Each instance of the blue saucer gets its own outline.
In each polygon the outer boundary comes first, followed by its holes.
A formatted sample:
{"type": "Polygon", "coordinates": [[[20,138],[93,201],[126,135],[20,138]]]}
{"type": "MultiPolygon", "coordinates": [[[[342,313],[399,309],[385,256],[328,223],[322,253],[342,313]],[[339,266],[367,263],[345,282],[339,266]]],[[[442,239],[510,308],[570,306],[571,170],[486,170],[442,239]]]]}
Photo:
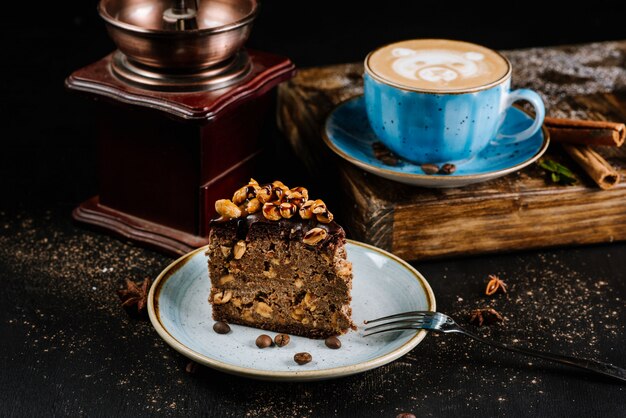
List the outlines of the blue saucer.
{"type": "MultiPolygon", "coordinates": [[[[473,159],[457,164],[455,173],[447,175],[443,174],[426,175],[419,165],[398,158],[397,165],[388,165],[374,156],[373,143],[380,142],[371,128],[366,113],[364,96],[358,96],[341,104],[331,112],[326,122],[324,139],[327,145],[339,156],[373,174],[399,182],[416,186],[437,188],[460,187],[497,178],[518,170],[537,160],[547,150],[549,143],[549,135],[545,126],[528,140],[510,144],[490,145],[473,159]]],[[[519,108],[513,107],[508,110],[502,129],[503,133],[518,132],[531,125],[533,119],[519,108]]]]}

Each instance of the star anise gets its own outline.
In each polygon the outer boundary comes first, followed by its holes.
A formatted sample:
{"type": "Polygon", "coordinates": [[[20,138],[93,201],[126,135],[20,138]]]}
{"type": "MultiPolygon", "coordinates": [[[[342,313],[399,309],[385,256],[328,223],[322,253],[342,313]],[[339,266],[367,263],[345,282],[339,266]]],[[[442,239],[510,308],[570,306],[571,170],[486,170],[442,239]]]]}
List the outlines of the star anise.
{"type": "Polygon", "coordinates": [[[492,308],[481,308],[472,310],[470,319],[470,323],[474,324],[478,326],[487,325],[491,325],[497,322],[503,322],[504,320],[501,314],[492,308]]]}
{"type": "Polygon", "coordinates": [[[141,313],[145,308],[147,302],[147,298],[151,282],[149,278],[145,278],[141,285],[140,285],[131,280],[126,279],[126,288],[124,289],[117,290],[118,295],[122,301],[122,306],[126,308],[130,308],[136,305],[137,313],[141,313]]]}
{"type": "Polygon", "coordinates": [[[487,285],[485,292],[485,294],[490,296],[494,294],[500,289],[503,293],[507,293],[507,286],[504,281],[501,280],[498,276],[494,275],[489,275],[490,280],[487,285]]]}

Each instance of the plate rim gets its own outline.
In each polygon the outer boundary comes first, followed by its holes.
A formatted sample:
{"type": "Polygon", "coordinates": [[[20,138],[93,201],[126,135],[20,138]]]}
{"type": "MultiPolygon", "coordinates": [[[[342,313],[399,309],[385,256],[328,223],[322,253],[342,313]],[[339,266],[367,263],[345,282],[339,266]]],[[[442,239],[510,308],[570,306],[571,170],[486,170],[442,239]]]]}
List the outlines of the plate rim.
{"type": "MultiPolygon", "coordinates": [[[[323,141],[333,152],[345,160],[371,173],[385,178],[390,179],[390,176],[403,178],[402,182],[406,184],[411,181],[420,181],[424,180],[428,183],[454,183],[458,181],[484,180],[485,181],[491,180],[495,176],[499,177],[521,169],[531,164],[541,157],[547,151],[550,141],[550,134],[544,122],[541,126],[541,131],[543,135],[543,144],[533,156],[526,160],[513,166],[501,169],[478,174],[461,175],[439,176],[401,172],[385,168],[374,166],[356,158],[339,149],[329,137],[328,132],[328,126],[331,118],[337,110],[349,102],[364,99],[364,94],[360,94],[343,101],[336,105],[329,113],[324,122],[324,127],[322,134],[323,141]]],[[[512,107],[526,114],[529,113],[515,105],[512,107]]],[[[420,183],[421,186],[426,183],[420,183]]]]}
{"type": "MultiPolygon", "coordinates": [[[[255,369],[229,364],[212,358],[191,349],[176,339],[161,322],[158,313],[158,299],[163,286],[169,278],[199,252],[205,252],[209,245],[205,245],[180,257],[168,265],[158,276],[154,281],[149,291],[147,307],[150,321],[161,338],[171,347],[188,358],[208,367],[230,374],[262,380],[287,381],[308,381],[328,379],[355,374],[376,368],[391,362],[404,355],[420,343],[427,334],[427,330],[420,330],[410,339],[401,346],[390,352],[367,361],[355,364],[320,370],[282,371],[272,371],[255,369]]],[[[347,239],[350,244],[377,252],[396,261],[409,271],[415,278],[424,291],[427,298],[428,309],[436,312],[436,300],[430,285],[421,273],[405,261],[393,254],[372,245],[353,240],[347,239]]]]}

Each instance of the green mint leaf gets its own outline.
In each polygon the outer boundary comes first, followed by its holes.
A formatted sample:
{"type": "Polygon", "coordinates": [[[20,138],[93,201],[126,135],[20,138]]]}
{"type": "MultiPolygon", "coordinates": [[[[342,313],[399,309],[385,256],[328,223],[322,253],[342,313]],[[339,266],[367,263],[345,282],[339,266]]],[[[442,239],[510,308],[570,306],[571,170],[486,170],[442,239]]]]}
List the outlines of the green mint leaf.
{"type": "Polygon", "coordinates": [[[561,179],[560,180],[560,176],[556,173],[552,172],[554,173],[551,173],[551,178],[552,182],[557,183],[559,183],[561,179]]]}
{"type": "Polygon", "coordinates": [[[554,183],[565,185],[570,185],[576,183],[577,179],[573,172],[568,168],[550,159],[543,159],[538,162],[539,166],[550,173],[550,180],[554,183]]]}
{"type": "Polygon", "coordinates": [[[539,163],[540,167],[546,170],[551,171],[555,171],[556,169],[555,162],[551,160],[540,160],[539,163]]]}
{"type": "Polygon", "coordinates": [[[557,172],[571,178],[574,177],[574,174],[566,167],[560,164],[557,164],[557,172]]]}

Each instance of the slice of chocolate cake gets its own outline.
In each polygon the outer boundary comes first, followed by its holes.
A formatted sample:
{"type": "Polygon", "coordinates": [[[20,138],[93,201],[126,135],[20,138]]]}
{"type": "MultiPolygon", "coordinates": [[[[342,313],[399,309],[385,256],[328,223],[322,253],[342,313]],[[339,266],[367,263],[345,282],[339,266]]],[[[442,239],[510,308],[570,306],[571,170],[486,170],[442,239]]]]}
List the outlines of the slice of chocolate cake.
{"type": "Polygon", "coordinates": [[[209,300],[213,308],[213,319],[313,338],[323,338],[344,333],[354,326],[350,319],[352,265],[346,258],[344,231],[335,221],[322,200],[309,200],[306,188],[289,189],[279,181],[262,186],[252,179],[249,184],[236,191],[232,200],[218,200],[215,208],[222,217],[211,222],[207,255],[212,288],[209,300]]]}

